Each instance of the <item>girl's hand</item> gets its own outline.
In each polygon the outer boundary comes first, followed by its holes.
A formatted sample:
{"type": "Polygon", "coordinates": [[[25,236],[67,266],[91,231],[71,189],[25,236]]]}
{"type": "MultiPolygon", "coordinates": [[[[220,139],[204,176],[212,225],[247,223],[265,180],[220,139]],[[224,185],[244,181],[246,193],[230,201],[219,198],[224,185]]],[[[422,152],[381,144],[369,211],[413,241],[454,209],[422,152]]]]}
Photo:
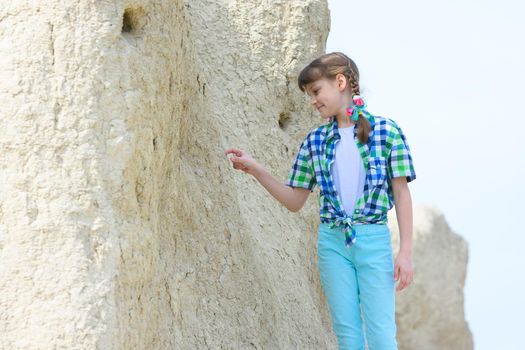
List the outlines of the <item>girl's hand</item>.
{"type": "Polygon", "coordinates": [[[233,148],[230,148],[224,151],[225,155],[232,153],[234,156],[228,159],[233,163],[233,168],[235,169],[244,171],[246,173],[253,175],[254,171],[255,171],[258,164],[249,154],[242,150],[237,149],[233,148]]]}
{"type": "Polygon", "coordinates": [[[399,282],[397,286],[396,291],[400,291],[409,285],[413,281],[414,269],[412,258],[411,254],[403,251],[400,251],[396,259],[394,270],[394,279],[399,282]]]}

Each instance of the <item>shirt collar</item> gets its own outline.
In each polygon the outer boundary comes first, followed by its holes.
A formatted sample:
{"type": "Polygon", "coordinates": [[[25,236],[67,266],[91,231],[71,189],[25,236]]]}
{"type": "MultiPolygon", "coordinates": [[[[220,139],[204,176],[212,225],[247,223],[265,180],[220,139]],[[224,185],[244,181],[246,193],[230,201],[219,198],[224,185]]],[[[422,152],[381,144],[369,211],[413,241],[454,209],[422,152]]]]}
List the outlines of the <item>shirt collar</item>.
{"type": "MultiPolygon", "coordinates": [[[[327,130],[326,137],[327,141],[335,137],[339,138],[340,136],[336,118],[332,116],[331,120],[327,125],[327,130]]],[[[365,111],[363,113],[370,123],[371,125],[371,130],[369,134],[369,137],[373,136],[372,135],[375,123],[375,118],[369,113],[365,111]]],[[[358,128],[354,128],[354,136],[356,133],[358,128]]]]}

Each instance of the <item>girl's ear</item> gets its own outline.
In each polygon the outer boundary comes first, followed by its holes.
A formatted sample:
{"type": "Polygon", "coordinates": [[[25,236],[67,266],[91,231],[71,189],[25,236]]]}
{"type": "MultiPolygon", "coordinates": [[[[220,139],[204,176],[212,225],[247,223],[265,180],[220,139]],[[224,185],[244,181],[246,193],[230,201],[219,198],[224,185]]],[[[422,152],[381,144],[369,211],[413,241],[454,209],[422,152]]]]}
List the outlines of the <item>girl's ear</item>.
{"type": "Polygon", "coordinates": [[[346,77],[342,74],[340,73],[336,75],[336,80],[340,91],[343,91],[346,87],[347,86],[347,82],[346,77]]]}

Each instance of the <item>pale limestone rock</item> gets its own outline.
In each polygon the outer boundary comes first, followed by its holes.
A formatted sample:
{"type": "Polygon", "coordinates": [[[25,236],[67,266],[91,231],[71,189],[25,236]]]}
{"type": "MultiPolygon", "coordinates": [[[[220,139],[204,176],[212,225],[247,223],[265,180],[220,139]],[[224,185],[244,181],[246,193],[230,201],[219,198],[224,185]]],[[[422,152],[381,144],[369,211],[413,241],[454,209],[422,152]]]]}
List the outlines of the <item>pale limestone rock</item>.
{"type": "Polygon", "coordinates": [[[0,349],[88,349],[303,348],[323,348],[335,346],[315,269],[315,216],[291,215],[251,179],[233,170],[222,151],[231,145],[246,149],[280,177],[285,178],[299,141],[318,120],[298,92],[295,81],[300,68],[324,50],[329,22],[327,1],[308,0],[260,2],[252,1],[14,1],[0,3],[0,91],[1,121],[0,144],[0,250],[0,349]]]}
{"type": "Polygon", "coordinates": [[[18,0],[0,3],[0,290],[0,349],[194,349],[199,348],[324,349],[337,347],[317,272],[316,237],[318,222],[317,194],[313,195],[302,212],[292,215],[251,178],[232,169],[222,151],[230,146],[245,148],[283,182],[303,136],[320,121],[296,88],[296,77],[302,66],[323,52],[330,24],[326,0],[256,1],[78,1],[74,2],[18,0]]]}

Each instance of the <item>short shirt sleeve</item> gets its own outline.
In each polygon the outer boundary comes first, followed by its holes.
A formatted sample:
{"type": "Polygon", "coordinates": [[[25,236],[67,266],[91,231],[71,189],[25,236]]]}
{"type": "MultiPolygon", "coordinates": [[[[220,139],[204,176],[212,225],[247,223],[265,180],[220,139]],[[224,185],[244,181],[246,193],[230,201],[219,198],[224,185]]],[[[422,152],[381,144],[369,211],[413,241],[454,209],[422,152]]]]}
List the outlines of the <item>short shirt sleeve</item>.
{"type": "Polygon", "coordinates": [[[294,162],[289,172],[287,180],[285,184],[291,187],[297,187],[301,188],[310,189],[312,192],[316,183],[315,174],[313,168],[313,164],[309,144],[308,135],[301,145],[297,154],[294,162]]]}
{"type": "Polygon", "coordinates": [[[416,177],[413,161],[410,153],[410,149],[407,143],[406,138],[401,129],[397,125],[392,128],[391,134],[392,140],[392,146],[390,154],[388,158],[388,171],[391,178],[402,177],[406,177],[408,182],[413,181],[416,177]]]}

